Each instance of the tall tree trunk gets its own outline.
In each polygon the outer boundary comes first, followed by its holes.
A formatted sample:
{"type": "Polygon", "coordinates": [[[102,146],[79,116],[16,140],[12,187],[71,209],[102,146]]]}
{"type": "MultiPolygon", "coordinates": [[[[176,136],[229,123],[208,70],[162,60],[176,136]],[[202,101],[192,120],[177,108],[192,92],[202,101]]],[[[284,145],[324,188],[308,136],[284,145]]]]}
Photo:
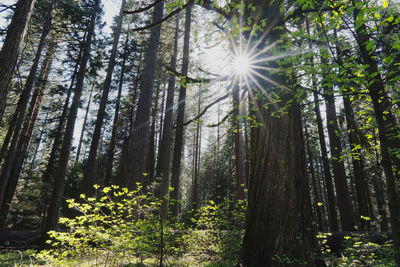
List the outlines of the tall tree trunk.
{"type": "MultiPolygon", "coordinates": [[[[17,152],[17,144],[20,137],[21,128],[24,121],[26,108],[28,104],[31,92],[34,84],[36,80],[36,74],[38,69],[39,63],[42,53],[42,51],[45,46],[45,41],[46,37],[49,33],[52,20],[52,15],[55,3],[55,0],[52,0],[51,4],[48,10],[47,16],[43,28],[38,46],[33,63],[25,83],[24,88],[21,94],[20,99],[16,108],[16,112],[18,113],[11,143],[8,149],[7,157],[1,171],[0,182],[0,205],[3,205],[4,198],[6,189],[8,185],[12,168],[12,166],[14,163],[17,152]]],[[[16,183],[13,180],[12,183],[16,183]]]]}
{"type": "Polygon", "coordinates": [[[315,211],[317,221],[318,231],[323,231],[325,227],[324,228],[324,223],[322,213],[322,208],[319,203],[323,203],[323,201],[320,196],[318,183],[317,180],[314,165],[314,159],[310,144],[310,137],[307,128],[307,123],[304,128],[305,141],[306,151],[308,153],[308,157],[309,171],[311,178],[312,189],[314,202],[313,203],[313,204],[315,211]]]}
{"type": "MultiPolygon", "coordinates": [[[[200,143],[201,135],[200,137],[201,129],[201,125],[200,121],[196,121],[196,129],[194,137],[194,170],[192,182],[192,192],[191,199],[193,215],[194,213],[195,215],[200,205],[199,190],[199,178],[200,160],[200,156],[201,150],[200,143]]],[[[198,93],[197,113],[198,115],[201,111],[201,91],[200,87],[198,93]]]]}
{"type": "MultiPolygon", "coordinates": [[[[161,29],[161,24],[151,29],[148,49],[145,58],[145,64],[142,77],[141,86],[141,93],[139,98],[133,130],[129,146],[129,157],[130,163],[127,167],[128,169],[127,176],[122,178],[125,180],[125,184],[131,189],[135,187],[137,182],[143,182],[143,173],[146,173],[146,158],[148,146],[149,127],[150,119],[150,114],[154,83],[154,79],[161,29]]],[[[153,24],[161,19],[162,19],[163,13],[164,2],[162,1],[155,6],[153,13],[153,24]]]]}
{"type": "MultiPolygon", "coordinates": [[[[13,165],[10,176],[10,180],[7,187],[4,200],[0,212],[0,228],[4,227],[10,206],[12,201],[22,168],[24,160],[27,155],[28,146],[31,140],[33,131],[38,115],[47,82],[57,45],[57,41],[53,41],[48,47],[41,69],[40,74],[36,83],[34,92],[32,96],[28,113],[28,120],[25,122],[18,141],[17,148],[18,155],[13,165]]],[[[33,154],[35,158],[37,151],[33,154]]],[[[46,117],[47,119],[48,114],[47,112],[46,117]]]]}
{"type": "MultiPolygon", "coordinates": [[[[175,189],[171,193],[171,200],[176,203],[173,207],[172,212],[172,216],[175,217],[178,215],[179,209],[179,203],[177,203],[179,199],[180,183],[180,179],[181,159],[183,147],[183,135],[184,129],[182,125],[184,122],[185,107],[186,95],[186,89],[187,85],[186,81],[181,81],[177,111],[177,118],[176,123],[177,127],[175,133],[175,141],[174,145],[172,166],[171,183],[171,187],[175,189]]],[[[185,28],[183,48],[183,55],[182,68],[181,72],[183,76],[187,76],[188,72],[189,62],[189,55],[191,22],[191,18],[192,6],[190,5],[186,8],[185,21],[185,28]]]]}
{"type": "MultiPolygon", "coordinates": [[[[356,132],[355,132],[358,128],[356,124],[354,113],[349,96],[346,94],[348,90],[344,90],[343,95],[344,110],[346,118],[346,122],[350,148],[352,153],[352,163],[354,176],[356,199],[357,197],[357,208],[358,206],[359,218],[355,221],[360,222],[360,229],[369,228],[369,221],[362,219],[360,221],[361,216],[366,217],[370,217],[373,221],[374,217],[373,208],[371,202],[369,190],[364,171],[363,164],[363,157],[361,149],[357,148],[355,143],[357,139],[356,132]]],[[[338,44],[336,44],[337,59],[339,66],[343,66],[342,52],[338,44]]],[[[337,32],[334,28],[334,37],[337,38],[337,32]]],[[[341,77],[344,82],[347,77],[341,77]]],[[[339,74],[341,72],[341,67],[339,67],[339,74]]],[[[342,84],[339,84],[340,87],[343,87],[342,84]]]]}
{"type": "MultiPolygon", "coordinates": [[[[386,94],[383,80],[378,68],[377,62],[375,60],[375,53],[366,48],[371,40],[365,23],[362,23],[359,27],[355,27],[355,35],[360,51],[363,63],[367,65],[366,73],[366,78],[368,82],[368,91],[371,98],[379,133],[382,160],[381,163],[383,167],[386,179],[388,198],[388,203],[390,214],[392,228],[395,253],[395,261],[400,266],[400,196],[395,181],[400,181],[400,157],[394,152],[400,150],[400,139],[396,120],[391,111],[391,104],[386,94]]],[[[357,21],[360,10],[360,5],[353,0],[352,2],[354,7],[353,14],[354,21],[357,21]]]]}
{"type": "Polygon", "coordinates": [[[42,245],[48,236],[47,232],[55,228],[58,222],[59,215],[59,211],[62,199],[64,188],[65,175],[66,175],[74,129],[78,109],[83,87],[87,63],[90,56],[90,50],[100,4],[100,0],[95,0],[91,14],[90,22],[87,33],[87,38],[83,50],[82,59],[77,76],[77,80],[74,92],[74,96],[69,113],[65,131],[63,137],[62,145],[60,153],[61,156],[55,173],[53,189],[45,223],[42,233],[42,245]]]}
{"type": "Polygon", "coordinates": [[[331,231],[338,231],[338,223],[336,209],[335,198],[333,188],[333,184],[328,157],[323,126],[322,119],[320,111],[318,94],[314,90],[313,95],[315,104],[314,107],[314,111],[316,115],[317,124],[318,128],[319,141],[320,145],[323,164],[323,175],[324,175],[327,194],[328,203],[328,216],[329,224],[331,231]]]}
{"type": "MultiPolygon", "coordinates": [[[[252,102],[251,116],[254,116],[259,124],[251,129],[251,138],[249,178],[249,194],[248,207],[241,259],[245,266],[286,266],[286,262],[280,260],[284,256],[294,261],[306,262],[307,266],[322,266],[326,265],[318,258],[318,248],[313,231],[308,188],[305,167],[302,130],[299,104],[294,101],[288,105],[288,101],[292,101],[295,96],[296,92],[287,88],[288,78],[281,72],[262,70],[257,70],[258,74],[272,80],[272,84],[261,78],[256,79],[260,92],[255,96],[256,92],[249,88],[250,101],[252,102]],[[279,96],[279,102],[269,103],[264,94],[273,94],[279,96]],[[273,115],[278,112],[279,116],[273,115]]],[[[285,33],[280,12],[282,1],[271,2],[261,0],[252,2],[256,11],[251,16],[276,22],[276,26],[268,32],[266,43],[260,39],[260,49],[264,48],[265,43],[275,44],[280,53],[286,52],[279,44],[285,33]]],[[[274,69],[283,68],[276,62],[272,61],[267,65],[274,69]]],[[[243,16],[243,21],[247,21],[249,14],[243,16]]],[[[278,51],[267,51],[271,54],[278,51]]],[[[244,6],[249,5],[246,0],[244,6]]]]}
{"type": "Polygon", "coordinates": [[[240,92],[241,86],[240,84],[239,88],[232,88],[232,94],[233,98],[232,100],[233,106],[233,110],[232,114],[233,118],[234,139],[235,161],[237,181],[238,200],[248,199],[247,192],[247,174],[245,162],[245,155],[243,139],[241,120],[242,122],[241,113],[240,92]]]}
{"type": "Polygon", "coordinates": [[[129,31],[126,35],[126,38],[124,46],[124,50],[122,58],[122,63],[121,67],[118,87],[118,91],[117,95],[113,121],[112,131],[109,148],[107,154],[107,160],[105,178],[104,185],[107,186],[111,185],[112,181],[112,173],[115,147],[116,143],[116,137],[118,125],[121,100],[122,88],[124,83],[125,67],[128,53],[129,31]]]}
{"type": "Polygon", "coordinates": [[[81,185],[81,192],[86,193],[90,193],[94,182],[94,174],[96,161],[96,157],[103,124],[108,97],[112,79],[112,77],[116,60],[115,59],[117,54],[118,44],[121,32],[122,25],[124,12],[126,3],[126,0],[122,0],[118,19],[116,28],[114,34],[114,39],[109,61],[108,66],[106,77],[103,87],[102,95],[99,108],[97,115],[94,131],[92,136],[88,159],[87,164],[85,168],[84,174],[84,178],[81,185]]]}
{"type": "MultiPolygon", "coordinates": [[[[342,155],[342,149],[336,112],[335,102],[332,89],[325,85],[323,85],[324,94],[325,100],[326,112],[328,135],[330,147],[332,163],[338,206],[340,216],[341,226],[343,231],[354,231],[355,221],[353,209],[348,189],[347,181],[343,159],[341,159],[342,155]]],[[[322,55],[322,64],[324,67],[327,63],[322,55]]],[[[324,74],[323,80],[327,77],[325,72],[324,74]]],[[[324,80],[323,83],[329,82],[324,80]]]]}
{"type": "MultiPolygon", "coordinates": [[[[172,133],[172,124],[174,95],[176,80],[174,74],[169,74],[166,102],[164,114],[164,119],[163,128],[159,151],[158,156],[158,162],[157,169],[156,173],[157,177],[161,177],[161,183],[160,188],[161,196],[165,196],[168,192],[169,183],[170,163],[170,156],[172,133]]],[[[180,18],[179,13],[176,18],[175,36],[173,53],[170,64],[170,68],[176,70],[178,49],[179,30],[180,18]]],[[[163,203],[161,210],[161,215],[164,220],[167,218],[167,203],[163,203]]],[[[175,207],[178,203],[170,203],[175,207]]],[[[179,189],[174,187],[173,191],[177,191],[179,189]]]]}
{"type": "Polygon", "coordinates": [[[150,185],[154,181],[155,163],[155,137],[156,120],[158,108],[158,100],[161,88],[161,84],[159,82],[156,87],[156,91],[153,105],[151,113],[151,122],[148,140],[147,157],[146,164],[147,164],[146,168],[147,172],[148,175],[144,178],[144,183],[142,184],[146,187],[150,185]]]}
{"type": "Polygon", "coordinates": [[[18,55],[23,42],[27,27],[29,23],[31,15],[35,0],[19,0],[16,5],[12,19],[7,31],[0,54],[0,124],[4,113],[7,98],[8,88],[12,78],[16,64],[18,55]]]}
{"type": "Polygon", "coordinates": [[[80,136],[77,150],[75,160],[75,164],[77,164],[79,160],[81,152],[82,145],[85,131],[86,129],[87,120],[90,108],[92,97],[93,91],[95,86],[95,82],[93,82],[91,90],[89,96],[88,102],[86,107],[84,119],[82,125],[81,132],[80,136]]]}

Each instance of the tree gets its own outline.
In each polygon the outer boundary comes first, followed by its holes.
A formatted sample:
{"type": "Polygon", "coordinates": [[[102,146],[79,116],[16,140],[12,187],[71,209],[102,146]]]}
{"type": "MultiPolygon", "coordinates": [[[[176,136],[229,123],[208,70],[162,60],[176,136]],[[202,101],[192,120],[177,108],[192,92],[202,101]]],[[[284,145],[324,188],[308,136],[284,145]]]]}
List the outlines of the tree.
{"type": "Polygon", "coordinates": [[[50,230],[55,228],[57,224],[59,216],[59,209],[61,204],[64,188],[64,184],[71,146],[75,122],[80,99],[82,92],[86,69],[86,67],[90,54],[90,49],[100,5],[100,0],[95,0],[92,9],[90,17],[90,23],[88,29],[79,69],[76,80],[73,100],[69,112],[63,139],[60,155],[61,155],[56,172],[51,198],[44,227],[42,233],[42,240],[43,244],[47,237],[47,232],[50,230]]]}
{"type": "MultiPolygon", "coordinates": [[[[171,200],[175,202],[179,200],[180,180],[181,159],[182,153],[184,125],[183,127],[185,111],[186,92],[187,82],[185,81],[181,81],[181,85],[179,91],[179,97],[178,102],[177,113],[175,139],[173,154],[172,168],[171,181],[171,187],[175,189],[171,193],[171,200]]],[[[182,68],[181,72],[184,77],[186,77],[188,73],[189,61],[189,45],[191,26],[191,12],[192,8],[190,4],[186,9],[185,20],[185,30],[183,48],[183,55],[182,68]]],[[[173,206],[172,215],[177,217],[179,210],[179,205],[177,203],[173,206]]]]}
{"type": "MultiPolygon", "coordinates": [[[[257,78],[260,92],[250,90],[251,114],[256,120],[257,124],[252,126],[251,135],[249,173],[249,192],[248,207],[241,259],[245,266],[283,266],[287,265],[286,259],[299,264],[305,262],[309,266],[324,266],[322,262],[318,260],[318,251],[311,223],[311,213],[308,196],[303,147],[303,139],[300,118],[300,111],[298,103],[293,102],[288,105],[296,93],[293,89],[288,89],[288,79],[282,73],[264,70],[259,71],[260,75],[265,75],[274,82],[268,82],[261,78],[257,78]],[[279,96],[279,102],[269,103],[265,95],[273,93],[279,96]]],[[[280,11],[283,1],[268,2],[258,1],[252,4],[256,13],[246,10],[242,21],[256,17],[276,25],[260,43],[276,44],[276,49],[283,54],[284,49],[275,43],[284,40],[285,31],[283,25],[282,15],[280,11]]],[[[267,66],[278,69],[283,67],[273,61],[267,66]]],[[[249,6],[250,2],[245,2],[245,7],[249,6]]],[[[261,44],[258,49],[264,49],[261,44]]]]}
{"type": "Polygon", "coordinates": [[[7,34],[0,52],[0,62],[2,62],[0,69],[0,122],[2,119],[5,108],[6,102],[7,97],[8,87],[12,78],[16,64],[18,55],[25,36],[26,31],[31,15],[35,0],[19,0],[16,5],[12,20],[8,27],[7,34]]]}
{"type": "Polygon", "coordinates": [[[127,1],[123,0],[121,4],[120,11],[117,22],[116,28],[114,33],[114,37],[113,44],[108,65],[107,74],[103,87],[102,96],[100,102],[100,106],[98,110],[97,117],[90,147],[87,165],[85,171],[84,179],[81,186],[81,192],[89,193],[93,183],[94,183],[94,174],[96,158],[103,122],[105,115],[105,111],[112,79],[112,77],[116,60],[115,60],[117,53],[118,44],[121,32],[122,25],[123,19],[123,13],[125,9],[126,2],[127,1]]]}
{"type": "MultiPolygon", "coordinates": [[[[129,150],[129,164],[126,171],[124,169],[124,182],[129,188],[133,188],[136,186],[136,182],[142,182],[143,177],[143,173],[146,173],[146,163],[145,161],[147,153],[150,117],[151,102],[152,98],[154,83],[154,78],[161,28],[161,24],[151,29],[148,49],[144,61],[145,63],[140,87],[142,91],[140,95],[133,128],[133,133],[130,137],[129,150]]],[[[153,23],[157,22],[162,19],[163,13],[164,2],[160,2],[155,6],[153,16],[153,23]]]]}

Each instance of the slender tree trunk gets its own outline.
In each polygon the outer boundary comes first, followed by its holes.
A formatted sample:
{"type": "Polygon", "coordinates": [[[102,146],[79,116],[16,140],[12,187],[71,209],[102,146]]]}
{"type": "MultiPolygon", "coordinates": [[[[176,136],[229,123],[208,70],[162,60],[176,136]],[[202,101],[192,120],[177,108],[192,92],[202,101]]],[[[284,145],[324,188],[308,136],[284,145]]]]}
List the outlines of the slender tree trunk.
{"type": "MultiPolygon", "coordinates": [[[[172,210],[172,216],[175,217],[178,215],[179,209],[179,203],[177,203],[179,199],[180,183],[180,177],[181,161],[183,146],[183,137],[184,129],[182,125],[184,122],[185,106],[186,96],[186,92],[187,82],[181,82],[179,93],[179,97],[177,111],[177,118],[176,123],[177,127],[175,133],[175,140],[173,154],[172,168],[171,181],[171,185],[174,189],[171,193],[171,200],[176,202],[172,210]]],[[[185,21],[185,28],[183,48],[183,57],[182,68],[181,72],[183,76],[187,76],[188,72],[189,62],[189,54],[191,22],[191,18],[192,6],[190,5],[186,8],[185,21]]]]}
{"type": "MultiPolygon", "coordinates": [[[[194,137],[194,169],[192,183],[192,195],[191,197],[193,215],[194,213],[195,215],[200,205],[199,190],[199,180],[200,158],[200,153],[201,149],[200,144],[200,138],[201,125],[200,121],[196,121],[196,129],[194,137]]],[[[199,87],[198,98],[197,113],[201,113],[201,92],[199,87]]]]}
{"type": "MultiPolygon", "coordinates": [[[[128,169],[127,176],[123,177],[127,186],[131,189],[135,187],[137,182],[143,182],[144,177],[143,173],[146,173],[146,158],[148,145],[150,114],[154,83],[154,79],[161,29],[161,24],[151,29],[148,49],[145,58],[145,64],[142,77],[141,86],[141,93],[139,98],[133,130],[129,146],[129,157],[130,163],[127,167],[128,169]]],[[[164,2],[160,2],[155,7],[153,13],[153,24],[161,19],[162,19],[163,13],[164,2]]]]}
{"type": "Polygon", "coordinates": [[[146,169],[148,174],[144,179],[144,186],[146,187],[150,185],[154,181],[155,163],[155,134],[156,120],[158,108],[158,100],[161,88],[160,89],[161,85],[160,83],[156,86],[156,90],[155,97],[153,102],[154,102],[151,113],[151,122],[148,140],[147,157],[146,163],[147,165],[146,169]]]}
{"type": "Polygon", "coordinates": [[[236,169],[237,182],[238,198],[240,200],[248,199],[247,192],[247,174],[245,162],[245,156],[243,139],[242,130],[241,119],[241,112],[240,93],[239,88],[232,88],[233,104],[233,110],[232,114],[233,118],[234,138],[235,161],[236,169]]]}
{"type": "Polygon", "coordinates": [[[328,155],[326,145],[324,132],[322,120],[320,111],[318,95],[314,90],[313,94],[315,103],[314,110],[316,117],[318,129],[319,141],[320,145],[323,164],[323,168],[326,187],[328,203],[328,216],[329,224],[331,231],[338,231],[338,223],[336,209],[335,198],[333,188],[333,183],[328,159],[328,155]]]}
{"type": "Polygon", "coordinates": [[[31,15],[35,0],[19,0],[16,5],[12,19],[7,31],[0,54],[0,124],[4,113],[6,103],[8,90],[14,71],[17,62],[17,58],[23,42],[27,27],[29,23],[31,15]]]}
{"type": "Polygon", "coordinates": [[[114,157],[114,153],[116,144],[116,137],[119,119],[119,115],[121,102],[121,97],[123,85],[124,83],[125,67],[128,51],[129,31],[126,35],[126,41],[125,39],[124,49],[121,68],[120,73],[116,103],[113,122],[111,138],[110,139],[110,143],[107,155],[107,161],[105,177],[104,185],[107,186],[111,185],[112,179],[112,173],[114,157]]]}
{"type": "Polygon", "coordinates": [[[305,125],[304,129],[305,139],[306,151],[308,154],[308,167],[311,178],[313,196],[314,202],[312,203],[314,207],[315,212],[317,221],[318,231],[323,231],[324,229],[324,222],[322,218],[322,208],[319,204],[319,203],[323,204],[323,201],[320,196],[318,184],[315,172],[314,163],[314,159],[310,144],[310,137],[307,129],[307,125],[305,125]]]}
{"type": "MultiPolygon", "coordinates": [[[[52,179],[53,179],[56,167],[57,155],[62,139],[62,134],[67,117],[70,99],[75,81],[81,61],[83,51],[83,47],[81,47],[75,64],[70,83],[65,100],[60,118],[59,117],[57,128],[55,129],[54,138],[53,144],[51,149],[48,162],[46,168],[42,177],[41,200],[41,205],[39,208],[42,219],[45,219],[48,200],[48,193],[52,179]]],[[[87,32],[85,32],[83,39],[85,42],[86,38],[87,32]]],[[[44,222],[42,222],[42,227],[44,227],[44,222]]]]}
{"type": "MultiPolygon", "coordinates": [[[[169,183],[170,165],[170,156],[172,133],[172,127],[173,107],[175,86],[176,82],[174,74],[169,74],[167,93],[165,110],[162,136],[161,139],[158,157],[158,162],[157,169],[156,173],[157,177],[161,177],[161,184],[160,186],[161,196],[165,196],[168,192],[169,183]]],[[[179,27],[180,21],[180,15],[177,15],[176,19],[175,36],[173,55],[172,54],[170,65],[171,69],[176,69],[177,56],[178,52],[179,27]]],[[[167,218],[167,203],[163,203],[161,210],[161,215],[164,220],[167,218]]],[[[178,203],[170,203],[175,207],[178,203]]],[[[179,189],[174,187],[173,191],[177,191],[179,189]]]]}
{"type": "Polygon", "coordinates": [[[59,211],[62,199],[64,188],[65,175],[66,175],[70,152],[75,123],[84,81],[87,63],[90,56],[90,48],[95,27],[100,4],[100,0],[95,0],[87,33],[87,38],[83,50],[82,59],[77,76],[77,80],[74,92],[73,100],[69,111],[68,118],[64,135],[60,154],[61,156],[57,168],[53,186],[53,189],[44,228],[42,232],[42,245],[48,236],[47,232],[53,229],[57,226],[59,215],[59,211]]]}
{"type": "MultiPolygon", "coordinates": [[[[78,163],[81,152],[82,145],[85,131],[86,129],[87,120],[90,108],[92,96],[93,91],[95,86],[95,82],[94,82],[91,89],[89,96],[88,102],[86,107],[85,114],[82,126],[77,150],[76,154],[75,163],[76,165],[78,163]]],[[[86,171],[86,168],[85,169],[86,171]]]]}
{"type": "MultiPolygon", "coordinates": [[[[26,108],[28,104],[31,92],[34,84],[36,80],[36,75],[38,68],[43,48],[45,47],[45,41],[46,37],[49,33],[52,20],[52,14],[56,0],[52,0],[51,5],[48,10],[47,17],[43,28],[38,46],[33,63],[25,83],[24,88],[21,94],[19,104],[16,108],[16,112],[18,113],[11,143],[8,149],[7,157],[1,171],[0,182],[0,205],[3,205],[4,198],[6,189],[8,185],[12,168],[12,166],[14,163],[17,152],[17,144],[20,137],[21,128],[24,121],[26,108]]],[[[16,183],[13,180],[12,183],[16,183]]]]}
{"type": "Polygon", "coordinates": [[[81,185],[81,192],[86,193],[90,193],[94,182],[94,175],[98,146],[101,135],[101,131],[103,124],[108,97],[112,79],[112,77],[116,60],[115,59],[117,54],[118,44],[121,32],[122,25],[124,12],[126,3],[126,0],[122,0],[118,19],[116,29],[114,33],[114,39],[109,61],[108,66],[106,77],[103,87],[102,95],[95,125],[94,131],[92,136],[89,154],[87,164],[85,168],[84,174],[84,178],[81,185]]]}
{"type": "MultiPolygon", "coordinates": [[[[326,113],[328,134],[330,145],[332,163],[337,199],[340,217],[341,225],[343,231],[350,231],[354,230],[355,222],[354,214],[351,199],[349,194],[345,169],[343,160],[341,159],[342,155],[342,149],[336,112],[335,102],[332,90],[327,86],[323,85],[324,95],[325,99],[326,113]]],[[[324,67],[327,64],[322,55],[322,63],[324,67]]],[[[326,72],[323,77],[326,78],[326,72]]]]}

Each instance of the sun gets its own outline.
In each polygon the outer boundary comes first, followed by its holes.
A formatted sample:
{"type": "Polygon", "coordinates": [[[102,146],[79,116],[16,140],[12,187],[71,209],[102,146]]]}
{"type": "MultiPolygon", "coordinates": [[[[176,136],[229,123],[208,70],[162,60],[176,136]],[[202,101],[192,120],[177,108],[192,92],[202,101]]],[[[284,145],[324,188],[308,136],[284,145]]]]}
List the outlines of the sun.
{"type": "Polygon", "coordinates": [[[238,55],[233,57],[232,63],[232,67],[233,71],[234,72],[239,75],[243,75],[247,74],[250,70],[250,61],[249,57],[245,54],[240,54],[238,55]]]}

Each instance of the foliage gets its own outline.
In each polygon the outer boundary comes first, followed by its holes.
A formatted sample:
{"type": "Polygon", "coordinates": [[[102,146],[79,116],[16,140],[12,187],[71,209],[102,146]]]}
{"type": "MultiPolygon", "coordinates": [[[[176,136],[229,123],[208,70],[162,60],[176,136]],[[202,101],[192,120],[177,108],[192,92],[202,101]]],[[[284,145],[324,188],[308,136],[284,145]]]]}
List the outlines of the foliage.
{"type": "MultiPolygon", "coordinates": [[[[51,263],[60,264],[86,261],[91,262],[95,260],[96,264],[115,266],[120,263],[132,261],[138,259],[143,260],[157,254],[160,237],[160,223],[158,212],[161,202],[149,194],[142,194],[140,185],[135,191],[130,191],[126,188],[121,189],[117,186],[104,187],[101,191],[97,191],[95,197],[88,197],[80,195],[82,202],[78,202],[72,199],[67,200],[69,207],[77,211],[79,215],[72,218],[61,218],[60,223],[67,227],[68,231],[51,231],[48,243],[52,245],[53,249],[43,251],[36,256],[51,263]]],[[[164,232],[171,228],[164,227],[164,232]]],[[[100,188],[95,185],[96,190],[100,188]]]]}
{"type": "Polygon", "coordinates": [[[163,249],[164,257],[180,257],[193,259],[197,262],[221,261],[227,263],[236,261],[241,244],[242,232],[241,227],[244,222],[245,201],[234,202],[228,201],[218,205],[211,201],[206,205],[200,208],[189,228],[178,222],[162,221],[159,215],[161,201],[149,193],[144,194],[140,185],[133,192],[115,185],[101,189],[96,185],[96,197],[87,197],[82,194],[80,202],[72,199],[67,200],[69,207],[80,214],[72,218],[61,218],[60,223],[67,228],[62,231],[50,231],[51,239],[47,241],[53,248],[38,253],[36,257],[49,263],[58,265],[67,264],[81,264],[115,266],[122,263],[155,262],[163,249]]]}
{"type": "Polygon", "coordinates": [[[321,233],[316,236],[321,246],[324,260],[327,262],[328,266],[396,266],[394,259],[394,249],[391,241],[381,241],[388,238],[383,233],[380,240],[378,235],[375,242],[372,237],[365,234],[352,234],[344,237],[342,245],[343,248],[340,255],[335,255],[330,249],[328,245],[328,236],[333,235],[330,233],[321,233]]]}
{"type": "Polygon", "coordinates": [[[195,226],[188,231],[183,237],[185,244],[187,244],[187,251],[191,254],[200,262],[212,259],[222,261],[236,262],[240,250],[243,232],[242,226],[244,225],[244,216],[246,208],[246,202],[241,200],[233,201],[226,199],[223,203],[219,204],[209,201],[208,205],[202,206],[197,213],[191,220],[195,226]]]}

